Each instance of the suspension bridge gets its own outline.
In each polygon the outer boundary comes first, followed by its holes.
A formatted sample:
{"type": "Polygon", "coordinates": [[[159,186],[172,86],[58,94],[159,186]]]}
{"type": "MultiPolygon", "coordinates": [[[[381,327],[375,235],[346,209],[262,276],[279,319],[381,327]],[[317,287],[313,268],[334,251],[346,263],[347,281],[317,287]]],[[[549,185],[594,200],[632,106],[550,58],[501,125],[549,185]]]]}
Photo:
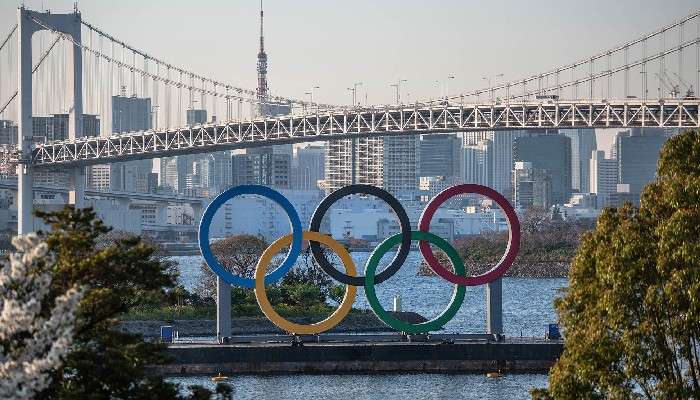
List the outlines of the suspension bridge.
{"type": "Polygon", "coordinates": [[[32,230],[33,173],[58,169],[68,170],[74,179],[69,198],[79,207],[85,194],[84,166],[271,145],[380,136],[487,130],[491,131],[572,128],[700,128],[700,102],[694,93],[700,85],[700,12],[693,13],[659,29],[574,62],[519,79],[438,99],[412,102],[381,105],[347,106],[326,104],[275,95],[217,80],[169,63],[120,39],[83,19],[77,9],[65,15],[18,8],[17,22],[0,41],[0,120],[16,121],[17,134],[1,147],[0,159],[5,175],[16,175],[18,191],[18,234],[32,230]],[[85,117],[91,115],[103,121],[113,121],[112,96],[122,94],[152,99],[152,129],[124,133],[104,123],[87,131],[85,117]],[[60,113],[68,114],[65,136],[57,137],[32,130],[32,117],[60,113]],[[213,116],[208,123],[188,124],[184,112],[196,105],[213,116]]]}

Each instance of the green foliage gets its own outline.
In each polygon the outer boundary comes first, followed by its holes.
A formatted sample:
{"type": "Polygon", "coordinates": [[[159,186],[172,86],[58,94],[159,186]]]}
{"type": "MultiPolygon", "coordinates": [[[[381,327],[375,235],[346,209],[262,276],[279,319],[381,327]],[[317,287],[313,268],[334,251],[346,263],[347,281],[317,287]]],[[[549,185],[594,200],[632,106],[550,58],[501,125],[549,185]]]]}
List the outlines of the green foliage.
{"type": "Polygon", "coordinates": [[[609,398],[700,399],[700,261],[700,131],[690,131],[669,140],[662,150],[657,181],[645,187],[639,210],[628,205],[619,209],[608,209],[600,216],[595,230],[585,236],[572,265],[569,288],[555,304],[565,335],[565,351],[551,372],[549,388],[533,391],[533,397],[539,399],[604,399],[609,398]]]}
{"type": "MultiPolygon", "coordinates": [[[[527,211],[521,223],[521,245],[517,261],[537,262],[558,261],[567,261],[573,259],[580,241],[581,235],[592,228],[592,224],[584,221],[572,221],[550,220],[546,212],[533,209],[527,211]]],[[[476,263],[485,262],[490,263],[497,262],[503,256],[508,240],[508,232],[501,232],[492,234],[471,236],[457,240],[454,245],[463,259],[476,263]]]]}
{"type": "MultiPolygon", "coordinates": [[[[327,304],[330,301],[338,303],[344,295],[344,287],[335,284],[318,266],[307,247],[300,256],[296,266],[289,271],[279,283],[270,285],[266,289],[268,298],[279,314],[286,317],[303,316],[312,316],[331,313],[334,309],[327,304]]],[[[243,234],[229,237],[211,244],[212,252],[225,269],[239,276],[252,277],[258,261],[268,245],[261,237],[243,234]]],[[[235,287],[232,290],[232,315],[237,316],[262,316],[253,290],[235,287]]],[[[196,292],[200,298],[191,304],[214,304],[216,277],[206,264],[202,262],[200,279],[197,285],[196,292]]],[[[278,266],[280,259],[275,258],[269,269],[273,269],[278,266]]],[[[334,256],[327,254],[328,260],[334,260],[334,256]]]]}
{"type": "Polygon", "coordinates": [[[118,398],[123,399],[157,399],[190,398],[179,396],[177,386],[166,382],[160,377],[146,374],[146,366],[163,362],[160,344],[144,342],[141,337],[116,330],[117,316],[141,305],[161,301],[169,295],[166,290],[174,288],[176,275],[171,266],[154,256],[155,248],[136,237],[122,237],[109,244],[97,244],[98,238],[109,231],[90,209],[77,210],[69,206],[58,212],[36,212],[51,228],[50,232],[42,233],[55,259],[50,299],[76,285],[85,289],[85,294],[80,304],[75,329],[75,343],[62,369],[55,373],[53,384],[41,398],[76,399],[118,398]]]}

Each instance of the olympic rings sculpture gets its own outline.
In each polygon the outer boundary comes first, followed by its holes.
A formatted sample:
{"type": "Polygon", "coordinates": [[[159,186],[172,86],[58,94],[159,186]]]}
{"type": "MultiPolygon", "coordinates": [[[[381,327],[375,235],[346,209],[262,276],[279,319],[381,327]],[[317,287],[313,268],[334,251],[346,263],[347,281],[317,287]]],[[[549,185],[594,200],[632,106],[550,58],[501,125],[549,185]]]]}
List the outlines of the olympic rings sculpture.
{"type": "Polygon", "coordinates": [[[230,188],[215,198],[203,214],[199,230],[199,246],[203,257],[213,272],[230,285],[253,289],[261,310],[269,320],[281,329],[292,334],[317,334],[332,329],[350,312],[357,293],[357,286],[363,286],[368,302],[376,316],[389,327],[398,331],[415,334],[438,330],[456,315],[466,295],[466,286],[476,286],[486,284],[503,276],[513,263],[519,250],[520,240],[520,223],[514,209],[505,197],[491,188],[476,184],[465,184],[453,186],[442,191],[429,202],[420,217],[417,231],[412,231],[409,219],[405,210],[397,199],[385,190],[373,186],[357,184],[344,187],[330,194],[323,199],[312,215],[309,230],[303,230],[298,213],[289,200],[280,193],[268,187],[259,185],[243,185],[230,188]],[[292,233],[273,242],[263,253],[256,266],[254,279],[234,275],[221,265],[212,252],[209,242],[209,232],[215,213],[226,201],[242,195],[259,195],[277,203],[287,214],[290,222],[292,233]],[[509,241],[504,255],[492,269],[480,275],[468,277],[466,269],[456,250],[445,240],[429,232],[430,223],[437,209],[450,198],[461,194],[477,194],[490,198],[498,204],[505,214],[509,229],[509,241]],[[297,324],[285,319],[274,310],[266,294],[265,285],[278,281],[292,268],[301,253],[303,241],[308,241],[313,257],[322,270],[336,280],[346,285],[345,295],[338,307],[330,316],[319,322],[307,325],[297,324]],[[401,231],[383,241],[371,254],[367,262],[365,276],[358,276],[355,264],[345,247],[330,236],[319,232],[323,217],[332,205],[340,199],[351,194],[372,195],[386,202],[398,217],[401,231]],[[395,318],[381,306],[374,287],[395,275],[408,257],[412,241],[418,241],[420,252],[429,267],[439,276],[456,285],[448,308],[435,318],[418,324],[411,324],[395,318]],[[340,272],[330,263],[321,250],[320,244],[324,244],[338,255],[344,266],[345,272],[340,272]],[[397,244],[399,249],[390,264],[380,273],[375,272],[382,257],[397,244]],[[277,253],[289,245],[289,250],[284,260],[278,268],[266,275],[267,268],[277,253]],[[434,245],[446,254],[453,266],[454,272],[443,266],[433,253],[430,244],[434,245]]]}

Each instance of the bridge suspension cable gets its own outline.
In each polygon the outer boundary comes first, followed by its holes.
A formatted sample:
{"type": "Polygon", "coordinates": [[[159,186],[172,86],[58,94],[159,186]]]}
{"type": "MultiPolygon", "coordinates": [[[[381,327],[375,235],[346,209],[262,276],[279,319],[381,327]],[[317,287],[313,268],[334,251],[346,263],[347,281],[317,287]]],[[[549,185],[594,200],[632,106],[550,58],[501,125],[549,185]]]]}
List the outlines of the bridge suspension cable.
{"type": "MultiPolygon", "coordinates": [[[[61,33],[57,33],[57,36],[51,45],[44,51],[39,60],[34,66],[32,70],[33,75],[37,71],[42,64],[47,58],[56,45],[63,39],[65,38],[65,35],[61,33]]],[[[3,103],[0,103],[0,115],[5,111],[10,104],[16,97],[18,95],[18,91],[15,91],[9,98],[8,100],[3,103]]],[[[2,47],[0,45],[0,50],[2,47]]]]}
{"type": "MultiPolygon", "coordinates": [[[[209,84],[215,87],[221,87],[229,91],[237,92],[238,96],[228,95],[229,97],[251,103],[261,103],[256,99],[257,94],[255,90],[242,88],[223,82],[212,79],[195,73],[169,63],[143,51],[135,48],[95,26],[83,20],[82,24],[90,30],[107,39],[140,56],[145,60],[149,60],[165,67],[170,70],[183,75],[188,76],[205,84],[209,84]]],[[[287,103],[306,107],[311,106],[325,108],[332,108],[335,106],[273,95],[268,97],[269,103],[287,103]]],[[[187,88],[203,94],[215,95],[218,97],[226,97],[228,94],[220,94],[213,90],[208,90],[191,86],[187,88]]],[[[137,70],[140,73],[147,73],[147,71],[137,70]]]]}
{"type": "MultiPolygon", "coordinates": [[[[521,79],[510,81],[492,86],[455,95],[448,95],[443,98],[449,101],[461,100],[476,97],[486,94],[505,93],[501,98],[512,99],[527,97],[537,93],[542,94],[549,91],[559,91],[565,87],[575,87],[575,94],[578,94],[578,84],[589,83],[589,97],[594,98],[595,80],[602,76],[610,78],[610,74],[602,74],[596,73],[596,63],[603,60],[607,66],[607,71],[624,72],[624,89],[625,97],[629,95],[630,87],[630,69],[634,66],[645,66],[646,62],[653,60],[660,60],[661,74],[665,69],[665,56],[674,53],[678,53],[678,71],[681,76],[684,68],[683,50],[692,45],[696,44],[696,53],[700,54],[700,11],[696,11],[674,22],[652,32],[599,53],[593,56],[584,58],[572,63],[521,79]],[[658,57],[647,58],[646,53],[647,42],[655,38],[662,39],[658,57]],[[694,39],[683,41],[684,28],[692,21],[698,22],[698,33],[694,39]],[[665,34],[674,29],[678,30],[679,36],[678,44],[668,49],[664,48],[665,34]],[[642,44],[644,52],[640,60],[630,63],[629,58],[630,49],[642,44]],[[611,58],[621,53],[624,58],[622,65],[614,69],[611,65],[611,58]],[[574,74],[578,69],[588,66],[588,74],[578,79],[574,78],[574,74]],[[571,72],[572,80],[560,82],[565,72],[571,72]],[[537,90],[527,90],[527,84],[537,83],[537,90]],[[556,81],[554,85],[545,84],[550,78],[556,81]],[[517,88],[521,88],[520,94],[513,93],[517,88]]],[[[700,70],[700,55],[696,55],[696,70],[700,70]]],[[[608,98],[611,94],[611,83],[608,78],[607,86],[608,98]]],[[[695,90],[700,84],[700,72],[697,73],[695,90]]],[[[643,74],[648,73],[644,67],[643,74]]]]}
{"type": "Polygon", "coordinates": [[[8,33],[6,37],[0,45],[0,50],[2,50],[12,37],[18,27],[16,23],[11,29],[9,33],[8,33]]]}

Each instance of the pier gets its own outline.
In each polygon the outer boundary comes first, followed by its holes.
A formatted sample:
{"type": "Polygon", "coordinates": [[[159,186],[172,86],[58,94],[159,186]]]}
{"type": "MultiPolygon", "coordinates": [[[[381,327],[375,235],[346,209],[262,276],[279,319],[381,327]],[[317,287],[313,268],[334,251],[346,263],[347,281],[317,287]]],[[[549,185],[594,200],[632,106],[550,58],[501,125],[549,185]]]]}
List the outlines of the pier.
{"type": "Polygon", "coordinates": [[[279,375],[304,373],[315,374],[436,373],[481,373],[499,371],[503,373],[547,373],[563,351],[563,341],[536,339],[508,339],[497,341],[490,335],[432,335],[408,336],[396,334],[376,335],[321,335],[310,337],[293,337],[285,335],[266,335],[231,337],[228,344],[200,343],[174,343],[164,351],[171,363],[152,367],[159,373],[172,376],[183,375],[211,375],[219,373],[234,375],[279,375]]]}

